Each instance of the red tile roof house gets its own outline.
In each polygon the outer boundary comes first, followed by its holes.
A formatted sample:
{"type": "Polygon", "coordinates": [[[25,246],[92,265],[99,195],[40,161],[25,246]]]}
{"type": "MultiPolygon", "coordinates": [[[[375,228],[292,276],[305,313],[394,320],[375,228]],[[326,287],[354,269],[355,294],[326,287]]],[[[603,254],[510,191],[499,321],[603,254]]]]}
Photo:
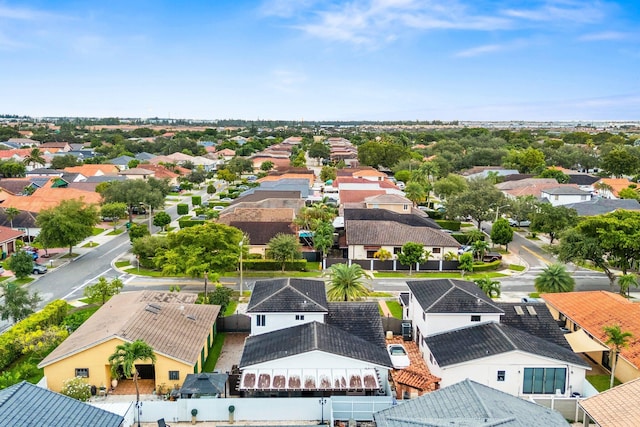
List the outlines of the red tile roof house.
{"type": "Polygon", "coordinates": [[[16,240],[20,239],[24,236],[24,232],[19,230],[15,230],[8,227],[0,226],[0,249],[2,253],[5,257],[12,254],[16,249],[15,244],[16,240]]]}

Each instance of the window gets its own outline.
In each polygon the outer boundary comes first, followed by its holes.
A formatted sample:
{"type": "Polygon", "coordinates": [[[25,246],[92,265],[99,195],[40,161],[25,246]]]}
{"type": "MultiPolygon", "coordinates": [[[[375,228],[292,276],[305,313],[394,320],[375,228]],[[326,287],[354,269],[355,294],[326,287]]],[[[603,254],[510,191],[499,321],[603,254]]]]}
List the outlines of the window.
{"type": "Polygon", "coordinates": [[[480,322],[481,320],[481,316],[479,315],[472,315],[471,317],[471,321],[474,322],[480,322]]]}
{"type": "Polygon", "coordinates": [[[295,320],[304,320],[304,315],[302,315],[296,314],[295,316],[295,320]]]}
{"type": "Polygon", "coordinates": [[[405,204],[403,206],[403,210],[406,211],[409,209],[409,205],[405,204]]]}
{"type": "Polygon", "coordinates": [[[400,247],[394,247],[393,251],[394,255],[396,255],[402,252],[402,248],[400,247]]]}
{"type": "Polygon", "coordinates": [[[426,313],[424,312],[423,311],[422,316],[423,320],[426,321],[426,313]]]}
{"type": "Polygon", "coordinates": [[[566,386],[566,368],[524,368],[523,387],[523,394],[555,394],[557,389],[564,395],[566,386]]]}
{"type": "Polygon", "coordinates": [[[176,381],[180,379],[179,376],[179,371],[169,371],[169,380],[176,380],[176,381]]]}
{"type": "Polygon", "coordinates": [[[505,381],[505,372],[504,370],[500,370],[498,371],[497,372],[497,381],[501,382],[505,381]]]}
{"type": "Polygon", "coordinates": [[[76,377],[87,378],[89,377],[89,369],[87,368],[76,368],[75,371],[75,375],[76,377]]]}
{"type": "Polygon", "coordinates": [[[256,326],[266,326],[266,315],[257,315],[256,318],[256,326]]]}
{"type": "Polygon", "coordinates": [[[375,258],[374,255],[377,251],[375,250],[368,250],[366,253],[366,258],[370,259],[371,258],[375,258]]]}
{"type": "Polygon", "coordinates": [[[432,254],[440,254],[441,252],[441,248],[432,248],[432,254]]]}

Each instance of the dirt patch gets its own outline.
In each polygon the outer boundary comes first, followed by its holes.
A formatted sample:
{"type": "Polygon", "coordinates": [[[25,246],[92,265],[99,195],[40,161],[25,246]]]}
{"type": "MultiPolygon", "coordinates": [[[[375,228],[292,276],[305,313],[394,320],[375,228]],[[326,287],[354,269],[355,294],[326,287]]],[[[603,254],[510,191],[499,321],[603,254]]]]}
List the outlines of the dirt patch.
{"type": "Polygon", "coordinates": [[[227,333],[225,339],[221,353],[216,364],[215,369],[224,372],[231,371],[233,365],[238,365],[242,355],[245,340],[248,334],[244,333],[227,333]]]}

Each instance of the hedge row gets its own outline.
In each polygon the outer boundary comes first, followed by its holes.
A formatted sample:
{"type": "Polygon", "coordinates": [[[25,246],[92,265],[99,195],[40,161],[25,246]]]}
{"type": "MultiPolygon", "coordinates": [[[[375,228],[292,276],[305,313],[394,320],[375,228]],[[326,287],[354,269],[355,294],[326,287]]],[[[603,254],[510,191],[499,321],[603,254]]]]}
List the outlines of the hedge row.
{"type": "Polygon", "coordinates": [[[22,355],[21,349],[18,344],[21,341],[17,338],[29,332],[55,325],[60,325],[67,314],[68,304],[62,300],[57,300],[50,303],[40,311],[20,321],[0,336],[0,370],[4,370],[22,355]]]}
{"type": "Polygon", "coordinates": [[[461,223],[460,221],[450,220],[444,220],[438,219],[434,221],[443,228],[446,229],[454,231],[459,231],[460,229],[461,223]]]}
{"type": "MultiPolygon", "coordinates": [[[[272,260],[260,260],[248,259],[243,262],[243,268],[247,270],[262,271],[278,271],[282,269],[282,265],[280,262],[272,260]]],[[[299,260],[285,262],[285,270],[290,271],[306,271],[307,262],[304,258],[299,260]]]]}
{"type": "Polygon", "coordinates": [[[501,264],[502,260],[497,260],[489,263],[475,264],[474,264],[473,268],[473,272],[480,272],[484,271],[495,270],[499,268],[501,264]]]}
{"type": "Polygon", "coordinates": [[[203,225],[205,222],[205,220],[194,220],[190,218],[192,217],[185,217],[187,218],[182,218],[178,220],[178,224],[181,229],[198,225],[203,225]]]}
{"type": "Polygon", "coordinates": [[[192,205],[197,206],[202,204],[202,197],[200,196],[192,196],[192,205]]]}
{"type": "Polygon", "coordinates": [[[177,214],[180,215],[187,215],[189,211],[189,205],[187,204],[178,204],[177,207],[177,214]]]}

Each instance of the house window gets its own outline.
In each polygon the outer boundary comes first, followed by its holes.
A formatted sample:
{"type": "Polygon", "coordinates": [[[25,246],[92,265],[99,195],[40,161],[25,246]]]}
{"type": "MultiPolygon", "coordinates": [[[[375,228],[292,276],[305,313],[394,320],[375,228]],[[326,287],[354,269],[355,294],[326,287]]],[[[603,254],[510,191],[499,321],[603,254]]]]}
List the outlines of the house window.
{"type": "Polygon", "coordinates": [[[566,368],[524,368],[523,387],[523,394],[554,394],[559,390],[561,394],[565,394],[566,382],[566,368]]]}
{"type": "Polygon", "coordinates": [[[169,371],[169,380],[174,380],[176,381],[180,379],[179,376],[179,371],[169,371]]]}
{"type": "Polygon", "coordinates": [[[296,314],[295,316],[295,320],[304,320],[304,315],[302,315],[296,314]]]}
{"type": "Polygon", "coordinates": [[[471,317],[471,321],[474,322],[480,322],[481,320],[481,316],[479,315],[472,315],[471,317]]]}
{"type": "Polygon", "coordinates": [[[394,247],[393,251],[394,255],[396,255],[402,252],[402,248],[400,247],[394,247]]]}
{"type": "Polygon", "coordinates": [[[500,371],[497,371],[497,381],[502,382],[504,382],[506,374],[505,376],[506,371],[502,370],[498,370],[500,371]]]}
{"type": "Polygon", "coordinates": [[[554,198],[554,200],[557,200],[555,201],[559,200],[559,195],[555,195],[554,198]]]}
{"type": "Polygon", "coordinates": [[[405,204],[403,206],[403,210],[406,211],[409,209],[409,205],[405,204]]]}
{"type": "Polygon", "coordinates": [[[256,318],[256,326],[266,326],[266,315],[257,315],[256,318]]]}
{"type": "Polygon", "coordinates": [[[429,356],[430,363],[433,365],[434,363],[434,359],[433,354],[430,353],[429,356]]]}
{"type": "Polygon", "coordinates": [[[441,252],[441,248],[432,248],[432,254],[440,254],[441,252]]]}
{"type": "Polygon", "coordinates": [[[89,377],[89,369],[87,368],[76,368],[75,371],[75,375],[76,377],[87,378],[89,377]]]}
{"type": "Polygon", "coordinates": [[[368,250],[366,253],[366,258],[370,259],[371,258],[375,258],[374,255],[377,251],[375,250],[368,250]]]}

